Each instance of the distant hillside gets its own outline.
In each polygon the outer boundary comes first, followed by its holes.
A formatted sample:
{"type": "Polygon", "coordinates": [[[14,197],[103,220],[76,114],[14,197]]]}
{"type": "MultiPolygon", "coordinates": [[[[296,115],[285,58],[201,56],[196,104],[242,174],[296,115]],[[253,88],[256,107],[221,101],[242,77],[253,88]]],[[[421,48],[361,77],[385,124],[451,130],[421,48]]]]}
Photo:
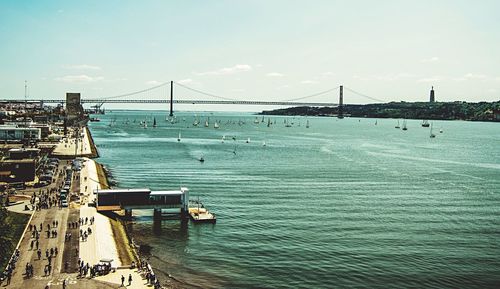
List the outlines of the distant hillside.
{"type": "MultiPolygon", "coordinates": [[[[500,121],[500,101],[494,102],[488,102],[470,103],[469,102],[437,102],[433,103],[425,102],[394,102],[379,104],[353,105],[344,105],[343,109],[345,117],[389,118],[393,118],[449,120],[493,121],[500,121]]],[[[338,112],[338,107],[292,107],[290,108],[265,111],[259,114],[268,115],[298,115],[307,116],[337,116],[338,112]]]]}

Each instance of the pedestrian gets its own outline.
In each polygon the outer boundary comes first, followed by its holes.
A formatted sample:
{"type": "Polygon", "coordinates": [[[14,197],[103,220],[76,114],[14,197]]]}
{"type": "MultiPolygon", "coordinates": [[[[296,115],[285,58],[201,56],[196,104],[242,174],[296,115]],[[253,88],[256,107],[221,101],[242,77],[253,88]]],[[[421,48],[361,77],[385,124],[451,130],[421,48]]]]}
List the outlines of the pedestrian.
{"type": "Polygon", "coordinates": [[[129,274],[128,281],[129,282],[128,286],[130,286],[132,281],[132,278],[131,274],[129,274]]]}
{"type": "Polygon", "coordinates": [[[123,287],[124,285],[125,278],[122,274],[121,277],[121,286],[119,287],[123,287]]]}
{"type": "Polygon", "coordinates": [[[61,285],[63,285],[63,289],[66,289],[66,280],[67,279],[63,280],[63,284],[61,285]]]}

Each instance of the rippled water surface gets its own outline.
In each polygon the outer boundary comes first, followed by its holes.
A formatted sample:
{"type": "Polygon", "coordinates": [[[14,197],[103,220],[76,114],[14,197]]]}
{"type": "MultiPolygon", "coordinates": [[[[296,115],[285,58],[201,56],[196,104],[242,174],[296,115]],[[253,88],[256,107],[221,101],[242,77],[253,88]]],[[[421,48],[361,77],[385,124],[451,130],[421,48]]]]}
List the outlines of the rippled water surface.
{"type": "Polygon", "coordinates": [[[429,138],[429,129],[422,128],[419,121],[410,121],[406,132],[394,128],[396,121],[363,119],[308,118],[311,128],[305,128],[306,118],[287,118],[294,126],[286,128],[283,117],[271,117],[273,124],[269,127],[264,123],[254,124],[255,116],[248,114],[196,113],[201,122],[198,127],[193,127],[194,113],[177,113],[178,124],[166,123],[164,112],[136,111],[116,111],[100,117],[102,122],[91,123],[91,130],[101,155],[100,161],[109,167],[121,187],[149,187],[153,189],[174,189],[187,185],[193,198],[199,197],[209,209],[217,214],[217,224],[182,225],[179,221],[163,221],[160,227],[154,227],[150,212],[138,212],[133,225],[133,235],[138,242],[153,245],[151,262],[164,274],[170,274],[188,287],[217,288],[336,288],[355,287],[408,288],[491,288],[500,286],[500,123],[434,121],[435,139],[429,138]],[[139,120],[149,120],[147,129],[140,127],[139,120]],[[208,115],[211,121],[209,129],[202,126],[208,115]],[[213,120],[220,120],[220,129],[213,129],[213,120]],[[153,116],[157,118],[158,128],[152,128],[153,116]],[[204,164],[197,161],[202,155],[205,159],[204,164]],[[176,141],[180,130],[182,141],[176,141]],[[238,120],[247,122],[238,126],[238,120]]]}

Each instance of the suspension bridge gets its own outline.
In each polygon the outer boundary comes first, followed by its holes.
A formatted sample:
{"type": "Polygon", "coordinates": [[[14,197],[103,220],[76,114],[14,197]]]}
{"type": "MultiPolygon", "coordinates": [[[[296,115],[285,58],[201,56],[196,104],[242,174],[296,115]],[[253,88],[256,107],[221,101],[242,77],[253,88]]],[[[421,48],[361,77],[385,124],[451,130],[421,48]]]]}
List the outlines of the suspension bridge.
{"type": "MultiPolygon", "coordinates": [[[[92,107],[99,109],[105,104],[119,103],[130,104],[170,104],[170,116],[173,116],[173,104],[190,104],[213,105],[255,105],[264,106],[268,105],[273,106],[305,106],[328,107],[339,107],[339,116],[342,116],[342,110],[344,94],[345,89],[356,95],[378,102],[383,102],[383,101],[355,91],[342,85],[315,93],[296,98],[277,101],[255,100],[244,100],[231,98],[218,95],[193,88],[178,82],[170,81],[145,89],[128,93],[104,97],[80,99],[82,104],[96,104],[92,107]],[[338,99],[335,95],[335,101],[330,102],[326,101],[320,102],[308,101],[309,99],[324,96],[332,97],[332,93],[338,90],[338,99]],[[174,86],[177,90],[180,88],[184,90],[181,98],[174,98],[174,86]],[[192,98],[190,93],[194,93],[196,97],[192,98]],[[198,95],[203,95],[204,99],[200,99],[198,95]]],[[[0,102],[23,102],[58,103],[63,104],[67,101],[63,99],[41,99],[5,100],[0,100],[0,102]]]]}

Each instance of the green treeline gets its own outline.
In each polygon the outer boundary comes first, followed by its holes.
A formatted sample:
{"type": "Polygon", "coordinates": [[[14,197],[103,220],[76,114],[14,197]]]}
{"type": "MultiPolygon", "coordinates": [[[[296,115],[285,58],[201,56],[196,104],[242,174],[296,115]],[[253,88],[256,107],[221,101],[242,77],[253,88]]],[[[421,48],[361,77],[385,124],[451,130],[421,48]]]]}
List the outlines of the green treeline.
{"type": "MultiPolygon", "coordinates": [[[[495,102],[481,102],[477,103],[457,102],[437,102],[433,103],[425,102],[394,102],[379,104],[353,105],[343,105],[343,111],[344,115],[354,117],[383,118],[393,118],[449,120],[493,121],[500,121],[500,101],[495,102]]],[[[269,111],[264,111],[260,114],[271,115],[333,116],[338,114],[338,107],[293,107],[291,108],[281,109],[269,111]]]]}

